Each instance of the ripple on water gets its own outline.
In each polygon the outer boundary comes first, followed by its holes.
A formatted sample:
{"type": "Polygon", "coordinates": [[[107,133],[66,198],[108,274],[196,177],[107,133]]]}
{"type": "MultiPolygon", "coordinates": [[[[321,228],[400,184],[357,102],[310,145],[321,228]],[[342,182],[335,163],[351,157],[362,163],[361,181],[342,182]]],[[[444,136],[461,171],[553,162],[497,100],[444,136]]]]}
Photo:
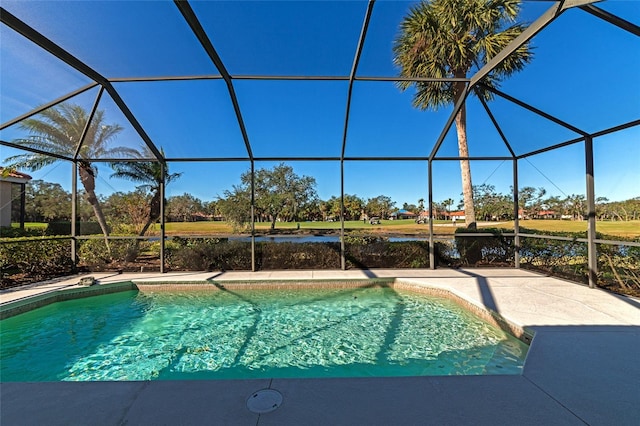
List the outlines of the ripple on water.
{"type": "Polygon", "coordinates": [[[220,292],[212,293],[142,293],[130,292],[60,303],[2,321],[2,381],[55,380],[144,380],[285,377],[345,377],[483,374],[520,374],[528,346],[473,316],[450,301],[383,287],[334,290],[220,292]]]}

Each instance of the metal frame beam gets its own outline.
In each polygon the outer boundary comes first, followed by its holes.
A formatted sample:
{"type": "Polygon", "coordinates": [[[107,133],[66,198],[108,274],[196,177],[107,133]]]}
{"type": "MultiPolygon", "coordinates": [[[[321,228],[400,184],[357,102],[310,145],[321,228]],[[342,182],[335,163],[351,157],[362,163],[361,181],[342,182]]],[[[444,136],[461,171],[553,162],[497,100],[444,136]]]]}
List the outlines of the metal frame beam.
{"type": "Polygon", "coordinates": [[[514,211],[513,209],[514,217],[514,250],[515,248],[514,259],[515,267],[520,269],[520,236],[519,213],[519,205],[518,172],[518,159],[514,157],[513,162],[513,203],[514,211]]]}
{"type": "Polygon", "coordinates": [[[495,68],[511,54],[527,42],[558,17],[562,13],[567,9],[595,2],[601,0],[565,0],[561,1],[557,1],[538,18],[532,23],[517,37],[495,56],[490,60],[479,70],[475,74],[471,79],[470,87],[474,87],[495,68]]]}
{"type": "Polygon", "coordinates": [[[500,126],[486,102],[480,94],[478,90],[474,86],[474,90],[477,96],[494,126],[511,155],[513,158],[517,157],[515,153],[503,132],[500,126]]]}
{"type": "Polygon", "coordinates": [[[585,153],[586,185],[587,210],[588,222],[587,237],[588,243],[588,282],[590,288],[595,288],[597,284],[598,267],[597,262],[597,247],[595,241],[597,237],[596,232],[596,213],[595,198],[593,140],[591,136],[585,138],[585,153]]]}
{"type": "Polygon", "coordinates": [[[226,83],[236,116],[249,157],[253,160],[253,155],[251,146],[239,105],[231,77],[203,27],[187,0],[174,0],[174,3],[178,8],[183,17],[186,21],[203,48],[226,83]]]}
{"type": "Polygon", "coordinates": [[[26,147],[10,142],[5,141],[0,139],[0,145],[5,146],[16,149],[42,155],[48,156],[59,159],[68,161],[73,162],[73,159],[65,156],[53,153],[48,152],[34,148],[26,147]]]}
{"type": "Polygon", "coordinates": [[[40,33],[22,21],[2,7],[0,7],[0,21],[32,42],[99,84],[106,90],[142,139],[159,161],[163,158],[161,154],[118,93],[108,80],[96,71],[40,33]]]}
{"type": "MultiPolygon", "coordinates": [[[[283,81],[350,81],[352,76],[345,76],[317,75],[313,76],[291,75],[229,75],[230,80],[283,81]]],[[[225,78],[221,75],[193,75],[191,76],[157,76],[135,77],[123,77],[109,78],[108,81],[112,83],[151,82],[176,81],[205,80],[222,80],[225,78]]],[[[422,77],[379,76],[354,76],[353,81],[386,82],[398,82],[402,81],[415,82],[470,82],[470,78],[444,78],[422,77]]]]}
{"type": "Polygon", "coordinates": [[[161,162],[161,177],[162,177],[159,188],[160,192],[160,241],[160,272],[163,273],[165,272],[165,263],[166,225],[165,211],[166,207],[165,201],[166,193],[165,195],[166,187],[166,168],[167,166],[165,162],[161,162]]]}
{"type": "Polygon", "coordinates": [[[25,119],[27,119],[47,109],[63,102],[87,91],[99,85],[94,82],[80,88],[74,91],[62,96],[52,101],[42,105],[20,116],[6,122],[0,125],[0,131],[19,122],[25,119]]]}
{"type": "Polygon", "coordinates": [[[618,27],[639,37],[640,37],[640,27],[613,14],[595,6],[591,4],[589,4],[578,7],[582,10],[605,21],[618,27]]]}
{"type": "Polygon", "coordinates": [[[453,110],[448,119],[428,158],[430,162],[434,159],[444,140],[455,120],[455,118],[460,110],[464,105],[469,94],[469,90],[470,86],[467,85],[465,92],[458,100],[458,101],[454,106],[453,110]]]}
{"type": "Polygon", "coordinates": [[[517,159],[522,159],[539,154],[543,153],[560,148],[568,146],[584,141],[585,137],[580,137],[563,142],[544,148],[533,151],[517,156],[517,159]]]}
{"type": "Polygon", "coordinates": [[[101,98],[104,91],[104,87],[101,87],[97,95],[84,127],[79,141],[73,156],[74,161],[77,160],[86,137],[91,125],[91,123],[94,117],[101,98]]]}
{"type": "Polygon", "coordinates": [[[572,131],[583,136],[587,136],[589,134],[587,132],[576,127],[558,118],[539,109],[534,107],[529,104],[507,94],[499,90],[485,85],[481,83],[480,84],[483,88],[495,94],[540,116],[572,131]]]}
{"type": "Polygon", "coordinates": [[[349,78],[349,83],[345,111],[345,116],[343,130],[341,152],[340,160],[341,164],[340,170],[341,174],[341,192],[340,197],[341,213],[340,217],[341,227],[340,233],[341,237],[341,269],[346,270],[346,258],[344,236],[344,166],[346,146],[349,123],[350,111],[354,80],[356,75],[370,20],[375,2],[375,0],[369,0],[357,46],[349,78]]]}

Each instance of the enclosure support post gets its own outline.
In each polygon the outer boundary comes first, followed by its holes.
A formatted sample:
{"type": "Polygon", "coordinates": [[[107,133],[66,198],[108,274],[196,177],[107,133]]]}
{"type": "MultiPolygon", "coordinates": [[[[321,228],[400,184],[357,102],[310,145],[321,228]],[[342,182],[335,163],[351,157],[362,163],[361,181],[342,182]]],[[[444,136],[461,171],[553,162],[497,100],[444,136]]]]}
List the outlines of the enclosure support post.
{"type": "Polygon", "coordinates": [[[590,288],[595,288],[597,284],[597,276],[598,272],[597,259],[597,247],[595,242],[596,236],[596,218],[595,201],[594,176],[593,137],[590,135],[585,137],[586,180],[587,211],[588,215],[588,228],[587,232],[588,248],[588,280],[590,288]]]}
{"type": "Polygon", "coordinates": [[[520,268],[520,241],[519,216],[519,204],[518,199],[519,195],[518,188],[518,162],[517,158],[513,158],[513,192],[514,214],[514,258],[515,268],[520,268]]]}
{"type": "Polygon", "coordinates": [[[26,198],[26,185],[27,184],[24,183],[20,184],[20,218],[19,216],[20,229],[23,230],[25,229],[25,220],[26,198]]]}
{"type": "Polygon", "coordinates": [[[251,232],[251,271],[254,272],[256,271],[255,258],[255,164],[253,160],[251,162],[251,185],[250,208],[251,232]]]}
{"type": "Polygon", "coordinates": [[[340,230],[340,246],[341,266],[341,270],[346,270],[345,246],[344,229],[344,160],[341,160],[341,173],[340,171],[341,184],[340,212],[341,227],[340,230]]]}
{"type": "Polygon", "coordinates": [[[432,173],[432,161],[430,158],[428,161],[428,205],[429,227],[429,265],[430,269],[435,269],[435,247],[433,229],[433,221],[434,217],[433,212],[433,196],[432,173]]]}
{"type": "Polygon", "coordinates": [[[161,170],[160,193],[160,229],[161,233],[160,240],[160,273],[165,273],[165,186],[166,168],[166,164],[163,160],[161,163],[161,170]]]}
{"type": "Polygon", "coordinates": [[[78,168],[77,162],[75,159],[72,163],[72,175],[71,202],[71,258],[74,270],[77,266],[77,196],[77,190],[78,168]]]}

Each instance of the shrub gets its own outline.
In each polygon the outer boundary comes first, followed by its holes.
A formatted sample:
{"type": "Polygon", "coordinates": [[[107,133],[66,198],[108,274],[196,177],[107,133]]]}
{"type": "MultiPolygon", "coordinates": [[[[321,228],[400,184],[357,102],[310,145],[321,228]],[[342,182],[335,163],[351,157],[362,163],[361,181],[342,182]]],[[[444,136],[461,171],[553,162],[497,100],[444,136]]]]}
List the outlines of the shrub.
{"type": "Polygon", "coordinates": [[[424,268],[429,266],[429,247],[428,242],[422,241],[414,241],[392,242],[383,240],[375,242],[363,244],[346,244],[346,259],[349,267],[362,268],[424,268]]]}
{"type": "Polygon", "coordinates": [[[249,242],[234,241],[230,242],[225,238],[184,238],[176,237],[165,245],[166,262],[168,267],[172,269],[187,270],[247,270],[251,269],[251,246],[249,242]]]}
{"type": "Polygon", "coordinates": [[[9,227],[0,227],[0,238],[7,238],[30,237],[42,237],[45,233],[45,229],[41,228],[28,228],[24,229],[9,227]]]}
{"type": "Polygon", "coordinates": [[[458,228],[455,232],[455,245],[460,257],[460,261],[466,265],[475,265],[481,263],[485,264],[498,263],[513,263],[515,254],[515,250],[512,237],[504,237],[502,234],[503,230],[495,228],[485,228],[481,229],[469,228],[458,228]],[[462,236],[457,234],[477,234],[475,233],[492,234],[491,236],[462,236]]]}
{"type": "Polygon", "coordinates": [[[84,240],[79,243],[78,254],[78,260],[81,265],[91,268],[104,268],[109,264],[115,262],[130,262],[135,260],[139,254],[140,250],[145,248],[151,244],[145,241],[140,241],[137,245],[134,239],[109,240],[109,245],[110,253],[103,239],[91,239],[89,240],[84,240]]]}
{"type": "Polygon", "coordinates": [[[263,270],[286,269],[339,269],[341,264],[340,255],[340,243],[333,242],[315,243],[305,243],[285,242],[281,243],[265,242],[256,243],[256,267],[263,270]]]}
{"type": "MultiPolygon", "coordinates": [[[[251,270],[251,243],[213,239],[174,239],[166,245],[167,266],[172,269],[197,270],[251,270]]],[[[293,269],[340,269],[340,243],[328,242],[323,243],[267,242],[258,242],[255,246],[255,265],[258,270],[293,269]]],[[[359,237],[346,244],[346,259],[348,268],[371,268],[375,267],[398,268],[423,268],[429,266],[428,243],[413,241],[391,243],[380,238],[366,239],[359,237]]]]}
{"type": "MultiPolygon", "coordinates": [[[[565,237],[571,239],[565,240],[531,238],[521,237],[521,261],[523,267],[542,271],[552,275],[566,278],[583,283],[588,282],[588,244],[577,239],[586,239],[586,232],[545,232],[545,235],[565,237]]],[[[621,245],[597,244],[598,285],[613,291],[634,295],[640,295],[640,247],[621,245]]],[[[639,242],[639,239],[628,239],[598,233],[596,238],[606,240],[639,242]]],[[[522,232],[534,234],[538,231],[521,228],[522,232]]]]}
{"type": "Polygon", "coordinates": [[[28,281],[34,281],[71,273],[75,270],[71,256],[71,244],[70,239],[48,239],[44,238],[35,240],[31,238],[0,239],[0,268],[2,272],[3,285],[7,275],[12,274],[22,274],[29,278],[28,281]]]}

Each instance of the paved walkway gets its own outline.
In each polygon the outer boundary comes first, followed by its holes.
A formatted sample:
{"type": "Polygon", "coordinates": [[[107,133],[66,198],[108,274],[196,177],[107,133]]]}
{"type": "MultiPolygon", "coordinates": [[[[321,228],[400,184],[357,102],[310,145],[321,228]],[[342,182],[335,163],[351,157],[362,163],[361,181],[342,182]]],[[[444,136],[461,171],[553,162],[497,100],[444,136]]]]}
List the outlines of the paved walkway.
{"type": "MultiPolygon", "coordinates": [[[[536,332],[522,376],[467,376],[337,379],[280,379],[221,381],[72,383],[2,383],[0,391],[0,425],[78,424],[105,425],[187,425],[214,424],[247,425],[543,425],[639,425],[640,418],[640,300],[621,296],[521,270],[506,269],[305,271],[143,274],[91,274],[104,283],[127,281],[195,281],[213,279],[217,281],[391,278],[414,284],[445,289],[474,304],[494,310],[510,322],[536,332]],[[283,395],[282,406],[267,414],[255,414],[246,409],[246,401],[255,391],[266,388],[275,389],[283,395]]],[[[0,293],[0,303],[74,286],[80,277],[0,293]]]]}

